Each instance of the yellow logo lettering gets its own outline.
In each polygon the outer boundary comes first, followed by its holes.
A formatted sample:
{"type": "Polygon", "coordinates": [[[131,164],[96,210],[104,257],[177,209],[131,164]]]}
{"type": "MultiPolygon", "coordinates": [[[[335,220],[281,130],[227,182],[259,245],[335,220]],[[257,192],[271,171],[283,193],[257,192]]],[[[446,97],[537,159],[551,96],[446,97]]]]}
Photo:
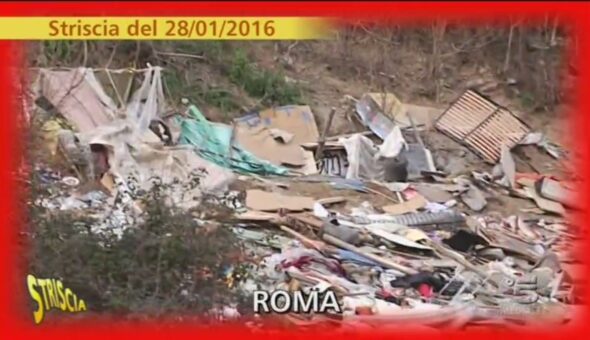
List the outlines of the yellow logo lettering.
{"type": "Polygon", "coordinates": [[[63,285],[61,281],[58,280],[56,284],[57,288],[58,298],[59,296],[59,309],[63,311],[66,311],[66,299],[64,293],[63,285]]]}
{"type": "Polygon", "coordinates": [[[79,299],[78,310],[79,311],[86,311],[86,307],[85,302],[81,299],[79,299]]]}
{"type": "Polygon", "coordinates": [[[75,297],[71,290],[68,288],[66,288],[65,293],[67,308],[69,312],[74,312],[75,310],[75,297]],[[70,304],[70,300],[69,296],[71,296],[73,299],[74,300],[72,304],[70,304]]]}
{"type": "Polygon", "coordinates": [[[28,289],[32,299],[38,304],[37,310],[33,312],[35,323],[38,324],[43,320],[44,312],[44,308],[43,301],[40,294],[35,290],[35,286],[37,286],[36,279],[33,275],[27,275],[27,281],[28,289]]]}
{"type": "Polygon", "coordinates": [[[59,309],[65,312],[78,312],[87,310],[86,304],[84,300],[79,298],[68,288],[64,289],[64,285],[60,280],[52,279],[39,279],[32,275],[27,275],[27,285],[29,293],[33,301],[37,303],[37,308],[33,313],[35,323],[40,324],[44,318],[44,313],[52,308],[59,309]]]}

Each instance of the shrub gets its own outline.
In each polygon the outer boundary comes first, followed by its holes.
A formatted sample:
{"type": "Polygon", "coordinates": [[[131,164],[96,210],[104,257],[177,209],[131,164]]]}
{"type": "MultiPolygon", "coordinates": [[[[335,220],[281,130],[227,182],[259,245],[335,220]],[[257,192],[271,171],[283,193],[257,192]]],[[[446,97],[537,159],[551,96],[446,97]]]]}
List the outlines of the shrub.
{"type": "MultiPolygon", "coordinates": [[[[90,228],[98,222],[85,211],[64,211],[42,207],[36,200],[30,202],[30,221],[32,228],[32,249],[30,265],[31,273],[39,277],[58,278],[85,300],[89,310],[153,315],[194,313],[201,314],[218,305],[237,301],[240,297],[226,285],[223,271],[236,261],[238,257],[231,257],[240,249],[232,230],[216,225],[199,225],[193,216],[193,212],[170,206],[164,199],[170,195],[170,187],[156,182],[152,189],[141,196],[142,210],[141,218],[137,225],[126,228],[120,236],[110,232],[92,232],[90,228]]],[[[48,196],[36,187],[34,199],[48,196]]]]}
{"type": "Polygon", "coordinates": [[[242,87],[250,95],[254,97],[261,98],[262,103],[268,105],[279,104],[277,105],[295,104],[299,104],[301,100],[301,93],[299,89],[285,81],[284,77],[280,74],[275,73],[269,70],[260,70],[253,65],[242,51],[238,50],[234,56],[229,74],[230,80],[235,84],[242,87]]]}

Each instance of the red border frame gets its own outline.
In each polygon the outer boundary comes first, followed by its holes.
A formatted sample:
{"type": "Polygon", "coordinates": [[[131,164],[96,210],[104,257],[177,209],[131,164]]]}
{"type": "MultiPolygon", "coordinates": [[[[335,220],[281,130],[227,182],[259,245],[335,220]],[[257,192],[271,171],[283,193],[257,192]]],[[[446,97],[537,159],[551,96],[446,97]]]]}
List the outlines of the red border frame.
{"type": "MultiPolygon", "coordinates": [[[[371,18],[412,22],[440,17],[459,19],[476,23],[491,19],[497,20],[513,15],[542,19],[545,12],[559,15],[561,21],[571,25],[577,32],[590,32],[590,3],[534,2],[404,2],[400,3],[382,2],[284,2],[280,3],[256,2],[193,3],[187,2],[39,2],[32,3],[3,2],[1,16],[186,16],[328,16],[349,20],[371,18]]],[[[260,335],[246,333],[242,326],[229,326],[213,329],[202,329],[193,324],[169,329],[159,324],[114,324],[112,319],[96,319],[91,323],[68,322],[64,324],[34,326],[27,302],[23,301],[25,284],[26,268],[22,264],[22,247],[18,246],[19,239],[18,235],[22,215],[19,209],[22,196],[13,175],[17,168],[17,156],[22,151],[21,138],[16,127],[16,112],[22,108],[15,95],[14,80],[18,75],[11,66],[18,66],[22,61],[20,43],[0,41],[0,111],[4,120],[0,126],[0,152],[2,163],[0,170],[0,180],[2,191],[0,198],[0,214],[6,222],[0,229],[0,269],[4,276],[0,283],[0,328],[3,334],[15,334],[9,338],[33,339],[40,335],[43,339],[77,337],[102,339],[109,338],[138,338],[145,339],[167,336],[178,338],[193,338],[197,336],[254,338],[260,335]]],[[[589,123],[590,96],[581,95],[577,98],[575,111],[568,118],[577,139],[575,147],[583,156],[583,172],[588,170],[590,145],[587,130],[589,123]]],[[[535,336],[552,337],[577,336],[585,333],[587,326],[583,323],[578,327],[537,332],[535,336]]],[[[590,89],[589,64],[579,62],[580,75],[578,89],[590,89]]],[[[590,38],[581,33],[579,44],[581,61],[590,59],[590,38]]],[[[451,334],[455,337],[471,339],[475,336],[494,337],[500,331],[491,331],[483,333],[464,332],[451,334]]],[[[581,192],[581,200],[588,201],[589,183],[585,182],[581,192]]],[[[300,331],[296,330],[272,335],[280,337],[303,335],[300,331]]],[[[322,338],[333,336],[329,333],[316,332],[312,335],[322,338]]],[[[582,222],[588,218],[585,211],[580,218],[582,222]]],[[[376,335],[364,334],[363,338],[371,339],[376,335]]]]}

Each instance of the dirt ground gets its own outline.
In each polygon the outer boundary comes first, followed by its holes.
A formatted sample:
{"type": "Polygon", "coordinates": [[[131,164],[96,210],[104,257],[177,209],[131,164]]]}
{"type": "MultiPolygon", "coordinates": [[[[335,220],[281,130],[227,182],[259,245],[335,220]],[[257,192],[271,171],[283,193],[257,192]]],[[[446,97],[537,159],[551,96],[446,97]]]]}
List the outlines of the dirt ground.
{"type": "MultiPolygon", "coordinates": [[[[441,92],[438,100],[434,100],[424,92],[429,82],[424,75],[429,53],[418,53],[414,50],[400,48],[393,54],[386,57],[380,56],[379,44],[371,41],[360,41],[350,51],[350,61],[342,60],[335,51],[342,50],[340,42],[320,42],[296,44],[287,54],[269,53],[273,48],[270,44],[264,43],[254,44],[249,47],[250,53],[259,64],[266,68],[282,70],[288,78],[305,88],[308,93],[307,101],[316,115],[316,121],[321,132],[325,124],[331,108],[340,104],[346,94],[358,99],[363,93],[384,91],[394,93],[402,102],[439,108],[441,112],[467,88],[476,88],[500,104],[510,109],[524,120],[535,131],[546,133],[550,139],[563,143],[569,142],[562,140],[568,127],[565,124],[569,110],[564,104],[548,111],[535,111],[525,106],[517,90],[505,85],[505,79],[497,75],[488,64],[493,62],[468,63],[450,71],[445,76],[445,87],[441,92]],[[364,61],[375,65],[354,64],[359,61],[364,61]],[[386,70],[394,70],[384,72],[379,69],[379,63],[386,70]],[[289,63],[280,62],[288,57],[289,63]]],[[[356,132],[359,127],[352,118],[356,114],[350,110],[338,110],[328,134],[335,135],[356,132]]]]}

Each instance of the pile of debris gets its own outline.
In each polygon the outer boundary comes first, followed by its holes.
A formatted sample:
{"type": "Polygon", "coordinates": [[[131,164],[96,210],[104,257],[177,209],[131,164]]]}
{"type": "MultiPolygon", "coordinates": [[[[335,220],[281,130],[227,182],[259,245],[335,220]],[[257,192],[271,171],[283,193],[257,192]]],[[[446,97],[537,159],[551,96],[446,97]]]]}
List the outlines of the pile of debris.
{"type": "Polygon", "coordinates": [[[217,197],[217,202],[233,209],[234,217],[222,222],[242,239],[252,262],[251,270],[231,284],[249,294],[255,291],[330,289],[336,292],[343,311],[337,314],[286,314],[282,316],[300,327],[325,322],[349,326],[382,327],[385,322],[410,322],[439,327],[459,327],[485,325],[517,326],[534,322],[565,324],[574,306],[582,302],[578,293],[581,261],[575,247],[583,232],[566,218],[581,208],[574,196],[575,179],[522,170],[513,150],[535,144],[557,162],[566,162],[568,154],[539,133],[535,133],[511,111],[470,89],[445,110],[402,103],[395,95],[370,93],[355,101],[358,120],[370,130],[352,135],[328,137],[330,124],[338,109],[334,109],[320,135],[310,106],[284,106],[250,113],[233,121],[230,125],[209,121],[195,105],[188,105],[183,113],[170,110],[165,99],[160,68],[150,66],[143,70],[40,69],[33,89],[38,109],[50,116],[43,128],[49,149],[74,169],[74,176],[62,177],[51,172],[38,173],[49,181],[61,181],[72,189],[68,194],[45,204],[53,209],[93,209],[102,213],[104,224],[94,227],[95,232],[133,227],[141,207],[134,202],[133,191],[148,190],[154,176],[167,183],[188,182],[197,171],[201,182],[192,192],[181,192],[170,198],[171,204],[189,208],[201,203],[204,197],[217,197]],[[451,137],[453,148],[484,161],[458,173],[437,162],[437,145],[427,143],[429,139],[451,137]],[[498,212],[504,207],[521,207],[516,214],[498,212]],[[100,190],[81,190],[88,183],[99,184],[100,190]]]}

